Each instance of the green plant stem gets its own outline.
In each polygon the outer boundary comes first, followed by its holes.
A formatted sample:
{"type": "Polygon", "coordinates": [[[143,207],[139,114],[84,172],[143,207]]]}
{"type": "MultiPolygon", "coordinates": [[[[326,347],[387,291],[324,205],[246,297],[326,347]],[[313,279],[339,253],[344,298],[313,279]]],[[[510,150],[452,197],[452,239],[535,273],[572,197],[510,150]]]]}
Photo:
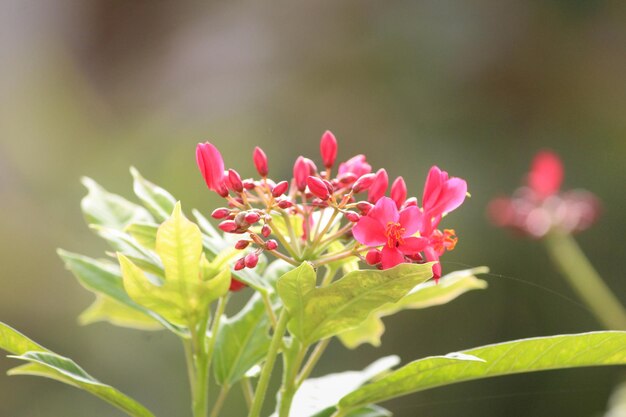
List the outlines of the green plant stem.
{"type": "Polygon", "coordinates": [[[208,363],[206,335],[207,320],[203,320],[204,324],[200,326],[197,332],[193,332],[193,337],[192,341],[194,349],[193,356],[195,373],[194,383],[192,389],[193,417],[206,417],[208,410],[208,363]]]}
{"type": "Polygon", "coordinates": [[[249,411],[251,407],[254,395],[254,391],[249,378],[246,377],[241,380],[240,383],[243,393],[244,398],[249,411]]]}
{"type": "Polygon", "coordinates": [[[208,371],[211,365],[212,360],[216,342],[216,337],[220,327],[222,317],[223,317],[229,298],[229,292],[227,294],[219,298],[211,328],[211,333],[210,338],[208,343],[206,356],[207,356],[206,370],[208,371]]]}
{"type": "Polygon", "coordinates": [[[301,247],[297,239],[290,217],[285,211],[281,209],[279,211],[284,221],[290,237],[292,245],[296,249],[294,249],[298,254],[300,259],[302,255],[301,251],[301,247]]]}
{"type": "Polygon", "coordinates": [[[289,353],[283,355],[284,361],[283,380],[280,393],[280,401],[278,411],[278,417],[289,417],[290,408],[295,394],[300,385],[297,382],[297,374],[307,350],[300,342],[294,339],[289,353]]]}
{"type": "Polygon", "coordinates": [[[330,338],[321,341],[317,344],[308,359],[297,378],[297,386],[301,385],[308,377],[314,368],[324,352],[330,342],[330,338]]]}
{"type": "Polygon", "coordinates": [[[277,323],[277,319],[273,309],[271,300],[269,294],[265,291],[260,291],[261,297],[264,303],[265,308],[266,312],[267,313],[271,323],[272,327],[276,328],[277,323]]]}
{"type": "Polygon", "coordinates": [[[214,405],[211,411],[210,417],[215,417],[219,416],[219,414],[224,404],[224,402],[227,397],[230,387],[229,385],[223,385],[218,396],[214,405]]]}
{"type": "Polygon", "coordinates": [[[599,275],[571,235],[558,232],[552,232],[545,237],[544,241],[547,249],[552,259],[570,284],[591,310],[596,317],[606,328],[616,330],[626,330],[626,312],[620,302],[599,275]]]}
{"type": "Polygon", "coordinates": [[[256,389],[252,405],[248,417],[259,417],[263,404],[276,359],[283,341],[283,337],[285,332],[287,323],[289,319],[289,315],[285,308],[283,309],[280,315],[277,323],[275,327],[274,332],[269,348],[256,389]]]}

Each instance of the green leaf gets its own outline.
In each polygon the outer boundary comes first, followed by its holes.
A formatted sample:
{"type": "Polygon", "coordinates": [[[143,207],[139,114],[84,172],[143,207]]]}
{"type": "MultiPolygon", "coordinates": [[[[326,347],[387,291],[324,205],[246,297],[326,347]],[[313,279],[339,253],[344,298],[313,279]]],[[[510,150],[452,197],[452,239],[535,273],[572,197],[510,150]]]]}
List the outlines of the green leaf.
{"type": "MultiPolygon", "coordinates": [[[[400,361],[397,356],[390,356],[379,359],[361,371],[348,371],[331,374],[316,378],[312,378],[305,380],[295,394],[290,412],[290,416],[296,417],[309,416],[316,417],[332,415],[327,412],[335,410],[335,405],[342,397],[361,386],[368,381],[373,379],[397,365],[400,361]]],[[[351,414],[361,416],[363,414],[351,414]]]]}
{"type": "Polygon", "coordinates": [[[443,356],[429,357],[415,361],[395,371],[372,383],[365,385],[344,397],[339,403],[340,409],[354,409],[400,396],[436,387],[465,381],[510,374],[547,370],[605,365],[626,365],[626,332],[612,331],[605,331],[570,335],[565,335],[525,339],[485,346],[443,356]]]}
{"type": "Polygon", "coordinates": [[[162,188],[154,184],[142,177],[138,170],[131,166],[130,171],[134,179],[133,188],[136,195],[154,216],[158,222],[162,222],[167,219],[174,209],[177,200],[168,192],[162,188]]]}
{"type": "MultiPolygon", "coordinates": [[[[392,413],[390,411],[378,406],[370,405],[357,410],[351,411],[344,417],[392,417],[392,413]]],[[[310,417],[332,417],[336,411],[336,407],[330,407],[310,417]]]]}
{"type": "Polygon", "coordinates": [[[127,200],[120,196],[107,191],[93,180],[89,178],[85,177],[81,179],[83,184],[88,190],[88,194],[81,200],[81,207],[88,224],[100,225],[118,230],[122,230],[127,225],[134,222],[153,222],[153,218],[147,210],[142,207],[127,200]]]}
{"type": "Polygon", "coordinates": [[[158,224],[148,223],[131,223],[126,227],[124,231],[134,238],[135,240],[145,248],[151,250],[155,250],[156,242],[156,236],[158,228],[158,224]]]}
{"type": "Polygon", "coordinates": [[[164,327],[158,321],[147,314],[116,301],[109,297],[98,295],[92,305],[91,305],[79,315],[79,323],[83,325],[91,324],[96,322],[105,321],[118,326],[143,330],[160,330],[164,327]]]}
{"type": "Polygon", "coordinates": [[[7,351],[15,358],[31,362],[8,371],[8,375],[35,375],[54,379],[89,392],[112,404],[134,417],[154,417],[152,413],[143,406],[110,386],[97,381],[71,360],[55,354],[31,340],[16,330],[0,321],[0,349],[7,351]]]}
{"type": "Polygon", "coordinates": [[[30,362],[28,365],[15,368],[9,371],[9,375],[31,375],[47,377],[76,387],[86,391],[108,402],[133,417],[155,417],[152,413],[142,405],[109,385],[104,384],[92,377],[72,360],[50,352],[31,351],[18,356],[9,356],[13,358],[30,362]]]}
{"type": "Polygon", "coordinates": [[[98,260],[59,249],[57,252],[64,261],[66,268],[70,270],[82,286],[99,296],[104,296],[102,300],[98,300],[81,315],[80,321],[84,324],[102,320],[107,320],[113,324],[135,328],[149,328],[148,324],[156,320],[163,326],[175,332],[180,332],[180,329],[174,326],[163,318],[141,306],[130,298],[124,288],[121,272],[118,266],[110,262],[98,260]],[[140,322],[146,322],[146,327],[138,326],[140,322]],[[129,311],[134,309],[136,313],[129,311]],[[118,304],[116,307],[113,303],[118,304]]]}
{"type": "Polygon", "coordinates": [[[215,379],[219,385],[227,384],[232,385],[245,376],[246,372],[261,361],[266,355],[271,340],[269,336],[270,325],[262,299],[259,295],[255,294],[241,311],[236,315],[229,318],[223,318],[215,343],[214,370],[215,379]]]}
{"type": "Polygon", "coordinates": [[[306,263],[279,279],[277,285],[278,293],[292,317],[288,325],[289,331],[306,345],[348,330],[357,326],[367,319],[371,312],[388,303],[396,302],[418,284],[432,277],[432,264],[401,264],[393,268],[381,271],[377,270],[360,270],[351,272],[328,286],[315,289],[315,273],[312,267],[306,263]]]}
{"type": "Polygon", "coordinates": [[[381,319],[382,317],[391,315],[405,309],[420,309],[448,303],[466,292],[487,287],[486,281],[476,278],[476,274],[488,272],[488,268],[484,267],[452,272],[441,278],[438,283],[430,281],[419,284],[397,302],[384,305],[370,314],[366,320],[358,326],[340,334],[338,337],[347,348],[353,349],[364,343],[369,343],[374,346],[380,346],[385,327],[381,319]]]}

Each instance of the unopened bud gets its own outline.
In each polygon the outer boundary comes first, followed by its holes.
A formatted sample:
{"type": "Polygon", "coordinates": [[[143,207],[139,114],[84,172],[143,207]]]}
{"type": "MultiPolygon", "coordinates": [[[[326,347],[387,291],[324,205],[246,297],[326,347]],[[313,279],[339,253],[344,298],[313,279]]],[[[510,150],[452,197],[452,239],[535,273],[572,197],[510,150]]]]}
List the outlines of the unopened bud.
{"type": "Polygon", "coordinates": [[[322,179],[322,180],[326,186],[330,194],[332,194],[334,191],[334,187],[331,182],[325,179],[322,179]]]}
{"type": "Polygon", "coordinates": [[[268,238],[267,237],[271,234],[271,228],[266,224],[262,226],[261,233],[264,237],[268,238]]]}
{"type": "Polygon", "coordinates": [[[418,206],[418,202],[416,197],[411,197],[406,200],[403,206],[405,207],[418,206]]]}
{"type": "Polygon", "coordinates": [[[339,177],[339,180],[342,184],[347,185],[352,183],[358,179],[357,175],[353,173],[349,172],[347,172],[339,177]]]}
{"type": "Polygon", "coordinates": [[[245,265],[247,268],[253,268],[257,265],[259,258],[257,254],[253,252],[248,254],[247,254],[244,259],[245,265]]]}
{"type": "Polygon", "coordinates": [[[241,212],[237,214],[234,220],[237,226],[241,228],[244,227],[244,228],[249,226],[249,224],[246,220],[245,218],[247,214],[247,212],[241,212]]]}
{"type": "Polygon", "coordinates": [[[311,175],[310,170],[305,158],[303,156],[299,156],[294,163],[293,174],[296,186],[299,191],[304,191],[306,187],[306,180],[309,175],[311,175]]]}
{"type": "Polygon", "coordinates": [[[219,223],[218,227],[223,231],[228,233],[232,233],[236,231],[238,228],[238,226],[236,222],[231,220],[227,220],[220,223],[219,223]]]}
{"type": "Polygon", "coordinates": [[[243,181],[243,185],[246,190],[251,190],[255,188],[255,182],[251,179],[247,179],[243,181]]]}
{"type": "Polygon", "coordinates": [[[213,217],[215,219],[221,219],[225,218],[230,215],[231,211],[227,208],[217,208],[212,212],[211,217],[213,217]]]}
{"type": "MultiPolygon", "coordinates": [[[[234,270],[237,271],[241,270],[245,268],[245,258],[241,258],[235,263],[234,270]]],[[[232,286],[232,282],[231,280],[231,284],[232,286]]],[[[234,278],[233,281],[235,281],[234,278]]]]}
{"type": "Polygon", "coordinates": [[[266,177],[268,173],[268,162],[267,157],[263,150],[259,147],[255,147],[253,154],[253,161],[256,168],[259,173],[262,177],[266,177]]]}
{"type": "Polygon", "coordinates": [[[355,223],[359,221],[360,219],[360,215],[355,212],[351,211],[347,211],[346,213],[345,211],[345,215],[348,220],[355,223]]]}
{"type": "Polygon", "coordinates": [[[384,196],[388,186],[388,177],[387,173],[385,169],[380,169],[376,174],[373,182],[369,188],[368,193],[368,201],[375,203],[382,197],[384,196]]]}
{"type": "Polygon", "coordinates": [[[382,258],[381,253],[378,249],[372,249],[367,252],[366,257],[366,262],[370,265],[376,265],[380,263],[382,258]]]}
{"type": "Polygon", "coordinates": [[[281,181],[272,188],[272,193],[273,197],[278,197],[284,194],[288,188],[289,184],[287,181],[281,181]]]}
{"type": "Polygon", "coordinates": [[[240,250],[242,250],[249,246],[249,245],[251,242],[247,240],[238,240],[235,245],[235,249],[240,250]]]}
{"type": "Polygon", "coordinates": [[[249,224],[253,224],[259,221],[260,220],[260,216],[258,213],[254,212],[249,212],[245,215],[244,220],[249,224]]]}
{"type": "Polygon", "coordinates": [[[236,192],[241,193],[242,192],[244,188],[242,180],[239,174],[234,170],[229,168],[228,173],[228,182],[229,188],[236,192]]]}
{"type": "Polygon", "coordinates": [[[403,178],[400,176],[392,183],[390,195],[396,204],[398,208],[402,207],[405,202],[407,198],[407,189],[406,184],[403,178]]]}
{"type": "Polygon", "coordinates": [[[273,250],[277,249],[278,245],[276,241],[277,240],[271,239],[266,242],[265,246],[267,250],[273,250]]]}
{"type": "Polygon", "coordinates": [[[358,203],[357,204],[357,208],[363,215],[367,215],[372,208],[374,207],[373,204],[363,201],[358,203]]]}
{"type": "MultiPolygon", "coordinates": [[[[229,290],[233,292],[236,292],[241,290],[247,286],[246,284],[236,279],[231,277],[231,281],[230,285],[229,290]]],[[[242,269],[243,269],[243,267],[239,268],[242,269]]]]}
{"type": "Polygon", "coordinates": [[[370,173],[362,176],[356,180],[352,187],[352,191],[355,193],[359,193],[360,192],[368,189],[372,184],[376,176],[376,174],[374,174],[370,173]]]}
{"type": "Polygon", "coordinates": [[[336,160],[337,152],[337,142],[335,137],[331,131],[327,131],[321,136],[320,147],[320,151],[324,164],[326,168],[331,168],[336,160]]]}
{"type": "Polygon", "coordinates": [[[307,179],[307,184],[309,189],[311,193],[322,200],[328,200],[330,197],[330,193],[324,181],[317,177],[309,176],[307,179]]]}
{"type": "Polygon", "coordinates": [[[285,209],[289,208],[293,206],[293,203],[290,201],[285,199],[281,199],[278,203],[279,208],[284,209],[285,209]]]}

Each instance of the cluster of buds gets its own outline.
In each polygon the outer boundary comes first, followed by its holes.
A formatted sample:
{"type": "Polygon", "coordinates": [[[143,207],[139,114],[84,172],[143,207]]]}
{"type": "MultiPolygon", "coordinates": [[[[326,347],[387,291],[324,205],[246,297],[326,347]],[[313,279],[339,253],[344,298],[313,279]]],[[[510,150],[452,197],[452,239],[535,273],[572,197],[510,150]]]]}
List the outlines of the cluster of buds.
{"type": "MultiPolygon", "coordinates": [[[[459,178],[449,178],[448,173],[432,166],[427,178],[421,208],[415,196],[408,198],[406,183],[402,177],[397,177],[391,186],[389,198],[385,195],[389,186],[389,179],[385,168],[374,172],[364,155],[358,155],[338,164],[335,171],[337,156],[337,140],[329,130],[321,136],[320,149],[323,169],[319,169],[312,159],[301,156],[295,160],[292,179],[276,181],[268,177],[270,171],[266,154],[257,146],[253,153],[253,163],[260,177],[244,179],[233,169],[225,170],[222,156],[216,147],[209,142],[198,144],[196,151],[197,163],[208,188],[224,198],[227,205],[213,211],[212,217],[219,220],[219,228],[226,233],[245,235],[234,245],[237,249],[249,251],[235,262],[234,269],[255,268],[262,251],[297,266],[306,259],[316,267],[354,256],[383,270],[405,262],[436,262],[445,251],[453,249],[457,241],[454,230],[439,230],[438,225],[444,215],[461,205],[467,194],[467,183],[459,178]]],[[[441,266],[437,263],[433,268],[435,279],[441,275],[441,266]]]]}
{"type": "Polygon", "coordinates": [[[488,214],[493,223],[498,226],[508,228],[516,232],[529,237],[538,239],[555,230],[562,233],[572,233],[584,230],[591,226],[597,219],[600,211],[600,205],[598,200],[592,193],[582,190],[560,191],[564,175],[563,165],[558,156],[548,151],[542,151],[536,155],[532,163],[530,171],[527,177],[527,184],[515,191],[512,197],[500,197],[491,201],[488,207],[488,214]]]}

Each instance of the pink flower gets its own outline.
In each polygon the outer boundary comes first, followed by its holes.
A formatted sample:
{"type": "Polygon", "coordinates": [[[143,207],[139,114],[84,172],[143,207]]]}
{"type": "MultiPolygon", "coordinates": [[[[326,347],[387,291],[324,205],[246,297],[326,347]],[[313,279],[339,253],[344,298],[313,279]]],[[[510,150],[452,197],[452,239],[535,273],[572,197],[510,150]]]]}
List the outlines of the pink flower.
{"type": "Polygon", "coordinates": [[[458,241],[458,240],[453,229],[445,229],[443,231],[436,229],[428,236],[428,245],[424,248],[424,252],[427,262],[438,262],[433,265],[433,277],[436,281],[442,276],[442,268],[439,259],[446,251],[450,251],[454,249],[458,241]]]}
{"type": "Polygon", "coordinates": [[[382,246],[381,257],[382,268],[387,269],[406,261],[405,255],[414,255],[423,250],[428,242],[426,238],[412,236],[419,230],[422,217],[420,210],[414,206],[398,211],[396,204],[391,198],[381,197],[367,215],[360,218],[352,230],[353,235],[358,242],[371,247],[382,246]]]}
{"type": "Polygon", "coordinates": [[[387,173],[385,169],[378,170],[374,179],[372,183],[368,189],[368,201],[372,203],[376,203],[380,198],[384,196],[388,186],[388,177],[387,173]]]}
{"type": "Polygon", "coordinates": [[[228,192],[225,184],[224,165],[223,159],[217,148],[209,142],[199,143],[196,148],[196,162],[206,183],[208,188],[224,197],[228,194],[228,192]]]}
{"type": "Polygon", "coordinates": [[[542,151],[535,156],[532,163],[531,170],[528,176],[528,186],[536,193],[539,198],[546,198],[557,193],[561,185],[564,176],[563,167],[560,158],[555,154],[549,151],[542,151]]]}
{"type": "Polygon", "coordinates": [[[455,177],[449,178],[448,173],[439,169],[437,166],[433,166],[430,170],[426,181],[423,196],[423,210],[427,218],[436,218],[452,211],[462,204],[467,194],[467,184],[465,180],[455,177]]]}
{"type": "Polygon", "coordinates": [[[356,179],[362,176],[371,172],[372,168],[366,161],[366,156],[360,154],[353,157],[347,161],[340,164],[338,170],[338,177],[348,174],[354,174],[355,178],[356,179]]]}
{"type": "Polygon", "coordinates": [[[320,150],[323,162],[326,168],[328,169],[332,167],[336,159],[337,153],[337,142],[335,137],[332,132],[327,130],[323,135],[321,139],[320,146],[320,150]]]}

